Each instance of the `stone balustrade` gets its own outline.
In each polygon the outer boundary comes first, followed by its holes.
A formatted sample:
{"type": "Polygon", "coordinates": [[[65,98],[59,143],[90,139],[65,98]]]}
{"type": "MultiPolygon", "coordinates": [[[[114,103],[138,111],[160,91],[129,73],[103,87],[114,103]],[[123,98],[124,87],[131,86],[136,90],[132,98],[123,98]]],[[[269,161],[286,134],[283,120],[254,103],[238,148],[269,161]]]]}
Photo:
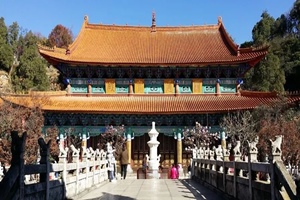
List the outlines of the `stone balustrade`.
{"type": "Polygon", "coordinates": [[[204,149],[203,147],[195,150],[194,157],[192,160],[192,168],[191,170],[192,178],[211,188],[219,191],[231,198],[249,200],[266,199],[281,199],[285,196],[289,196],[292,199],[298,199],[297,195],[295,182],[287,171],[281,159],[281,141],[276,143],[277,138],[271,145],[272,152],[271,153],[270,161],[262,162],[257,162],[257,154],[258,152],[256,146],[257,141],[248,144],[249,146],[249,155],[242,160],[240,148],[241,148],[239,141],[237,144],[232,150],[231,161],[229,159],[230,149],[222,149],[220,145],[215,149],[214,153],[208,148],[204,149]]]}
{"type": "MultiPolygon", "coordinates": [[[[49,153],[50,141],[46,144],[41,137],[39,140],[41,158],[39,164],[29,165],[24,165],[24,159],[17,160],[12,164],[0,183],[0,192],[4,197],[4,199],[9,199],[13,198],[20,199],[69,199],[90,188],[108,180],[106,152],[98,149],[94,150],[92,148],[80,150],[72,146],[70,148],[60,148],[59,159],[59,163],[50,163],[49,158],[49,153]],[[72,151],[72,159],[67,159],[68,151],[72,151]],[[16,192],[13,185],[17,184],[18,192],[16,192]],[[72,162],[68,164],[68,160],[72,160],[72,162]]],[[[25,143],[26,134],[23,134],[23,137],[19,139],[16,137],[21,143],[25,143]]],[[[24,151],[23,147],[20,152],[21,155],[24,151]]],[[[17,154],[12,154],[18,158],[22,156],[17,156],[17,154]]]]}

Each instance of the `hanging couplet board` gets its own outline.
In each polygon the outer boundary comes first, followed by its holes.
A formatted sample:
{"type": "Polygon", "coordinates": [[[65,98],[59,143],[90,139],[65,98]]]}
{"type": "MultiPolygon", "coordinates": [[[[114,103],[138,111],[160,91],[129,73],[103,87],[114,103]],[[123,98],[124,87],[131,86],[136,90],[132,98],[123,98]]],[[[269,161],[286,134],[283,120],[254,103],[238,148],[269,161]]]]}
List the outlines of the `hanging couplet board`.
{"type": "Polygon", "coordinates": [[[201,94],[202,92],[202,86],[203,82],[202,79],[193,79],[192,82],[193,86],[192,84],[193,89],[193,93],[196,94],[201,94]]]}
{"type": "Polygon", "coordinates": [[[105,86],[106,94],[115,94],[116,92],[116,90],[115,79],[105,79],[105,86]]]}
{"type": "Polygon", "coordinates": [[[134,79],[134,93],[137,94],[144,94],[144,79],[134,79]]]}
{"type": "Polygon", "coordinates": [[[174,94],[174,80],[172,79],[164,79],[164,88],[165,94],[174,94]]]}

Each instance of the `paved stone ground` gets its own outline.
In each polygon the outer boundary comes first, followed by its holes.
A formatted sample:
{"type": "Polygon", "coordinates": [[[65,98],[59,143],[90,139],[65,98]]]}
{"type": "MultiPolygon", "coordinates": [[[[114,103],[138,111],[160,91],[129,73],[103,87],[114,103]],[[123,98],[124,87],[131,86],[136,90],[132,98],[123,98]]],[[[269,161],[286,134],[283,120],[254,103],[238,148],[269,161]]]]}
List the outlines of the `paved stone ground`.
{"type": "Polygon", "coordinates": [[[194,181],[189,179],[174,180],[168,179],[127,179],[125,180],[118,180],[115,182],[108,182],[95,189],[90,191],[73,199],[76,200],[140,200],[182,200],[186,199],[193,200],[191,199],[202,200],[220,200],[225,199],[209,189],[194,181]]]}

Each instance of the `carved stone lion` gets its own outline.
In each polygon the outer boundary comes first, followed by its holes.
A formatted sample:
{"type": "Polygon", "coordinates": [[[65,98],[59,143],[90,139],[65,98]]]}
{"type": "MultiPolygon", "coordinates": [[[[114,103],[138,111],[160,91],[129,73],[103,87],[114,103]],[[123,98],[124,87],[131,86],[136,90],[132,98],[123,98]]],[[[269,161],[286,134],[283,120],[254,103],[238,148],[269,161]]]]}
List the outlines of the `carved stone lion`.
{"type": "Polygon", "coordinates": [[[283,135],[278,135],[280,136],[275,136],[275,141],[273,141],[270,139],[272,149],[272,153],[274,154],[283,152],[281,151],[281,147],[283,135]]]}
{"type": "Polygon", "coordinates": [[[247,140],[248,145],[250,152],[257,152],[258,150],[256,146],[259,140],[259,139],[258,135],[254,140],[255,141],[250,142],[247,140]]]}
{"type": "Polygon", "coordinates": [[[235,147],[233,149],[234,155],[240,155],[241,154],[240,150],[241,146],[241,142],[239,141],[237,141],[237,143],[235,147]]]}

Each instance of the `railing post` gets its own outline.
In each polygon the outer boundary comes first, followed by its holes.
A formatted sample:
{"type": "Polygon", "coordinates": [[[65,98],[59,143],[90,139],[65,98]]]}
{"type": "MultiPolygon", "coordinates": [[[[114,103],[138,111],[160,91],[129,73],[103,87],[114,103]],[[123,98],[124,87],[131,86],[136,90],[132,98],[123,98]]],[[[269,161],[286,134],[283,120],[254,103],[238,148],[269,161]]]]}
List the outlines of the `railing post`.
{"type": "Polygon", "coordinates": [[[95,161],[96,163],[95,158],[95,151],[91,148],[93,147],[88,148],[90,149],[90,159],[92,163],[92,167],[93,166],[91,170],[92,170],[93,174],[92,179],[92,185],[95,185],[95,161]]]}
{"type": "Polygon", "coordinates": [[[19,199],[24,199],[24,157],[25,148],[27,133],[25,132],[23,133],[21,139],[18,135],[18,133],[17,131],[13,131],[11,132],[12,142],[11,150],[12,152],[12,156],[11,165],[15,165],[19,166],[19,199]]]}
{"type": "Polygon", "coordinates": [[[256,172],[255,174],[252,170],[252,164],[253,162],[257,162],[257,156],[258,150],[256,146],[258,142],[258,136],[252,143],[248,142],[249,153],[248,162],[248,175],[249,195],[249,199],[252,200],[253,198],[253,192],[252,185],[253,177],[252,172],[255,176],[254,177],[256,178],[256,172]]]}
{"type": "Polygon", "coordinates": [[[225,167],[225,162],[228,162],[229,161],[230,149],[226,149],[224,147],[222,153],[223,151],[223,184],[225,194],[226,192],[226,176],[228,172],[229,168],[225,167]]]}
{"type": "Polygon", "coordinates": [[[87,149],[87,148],[83,146],[82,149],[83,150],[82,157],[82,161],[85,162],[85,171],[86,175],[85,180],[85,188],[87,188],[88,184],[89,180],[88,182],[89,172],[89,157],[90,159],[89,149],[87,149]]]}
{"type": "Polygon", "coordinates": [[[271,196],[272,200],[275,200],[276,198],[275,189],[282,189],[275,186],[276,179],[275,181],[275,169],[274,171],[275,164],[274,164],[277,160],[281,160],[281,156],[282,150],[281,152],[282,137],[284,136],[280,135],[278,137],[277,135],[275,141],[269,140],[271,145],[271,153],[270,166],[270,170],[271,188],[271,196]]]}
{"type": "Polygon", "coordinates": [[[45,200],[48,200],[49,198],[49,193],[50,195],[49,189],[50,191],[49,181],[50,165],[49,158],[50,152],[49,152],[51,141],[50,139],[47,144],[45,142],[43,138],[39,138],[38,141],[39,146],[40,144],[40,153],[41,157],[40,164],[45,164],[46,166],[46,173],[40,174],[40,180],[41,182],[45,182],[46,186],[46,189],[45,200]]]}
{"type": "Polygon", "coordinates": [[[71,145],[72,155],[73,164],[75,161],[76,165],[76,171],[75,169],[76,180],[75,195],[79,194],[78,193],[79,177],[79,153],[80,153],[79,149],[77,149],[73,146],[75,145],[71,145]]]}
{"type": "Polygon", "coordinates": [[[240,141],[237,141],[237,145],[233,148],[234,158],[233,165],[234,175],[233,173],[234,177],[234,197],[237,198],[237,175],[241,174],[240,173],[240,170],[237,170],[236,167],[236,161],[240,161],[241,154],[241,150],[240,149],[241,145],[240,141]]]}
{"type": "Polygon", "coordinates": [[[63,165],[62,178],[66,189],[66,185],[67,169],[67,156],[69,148],[67,147],[66,146],[64,150],[63,147],[60,146],[59,161],[59,163],[62,163],[63,165]]]}

